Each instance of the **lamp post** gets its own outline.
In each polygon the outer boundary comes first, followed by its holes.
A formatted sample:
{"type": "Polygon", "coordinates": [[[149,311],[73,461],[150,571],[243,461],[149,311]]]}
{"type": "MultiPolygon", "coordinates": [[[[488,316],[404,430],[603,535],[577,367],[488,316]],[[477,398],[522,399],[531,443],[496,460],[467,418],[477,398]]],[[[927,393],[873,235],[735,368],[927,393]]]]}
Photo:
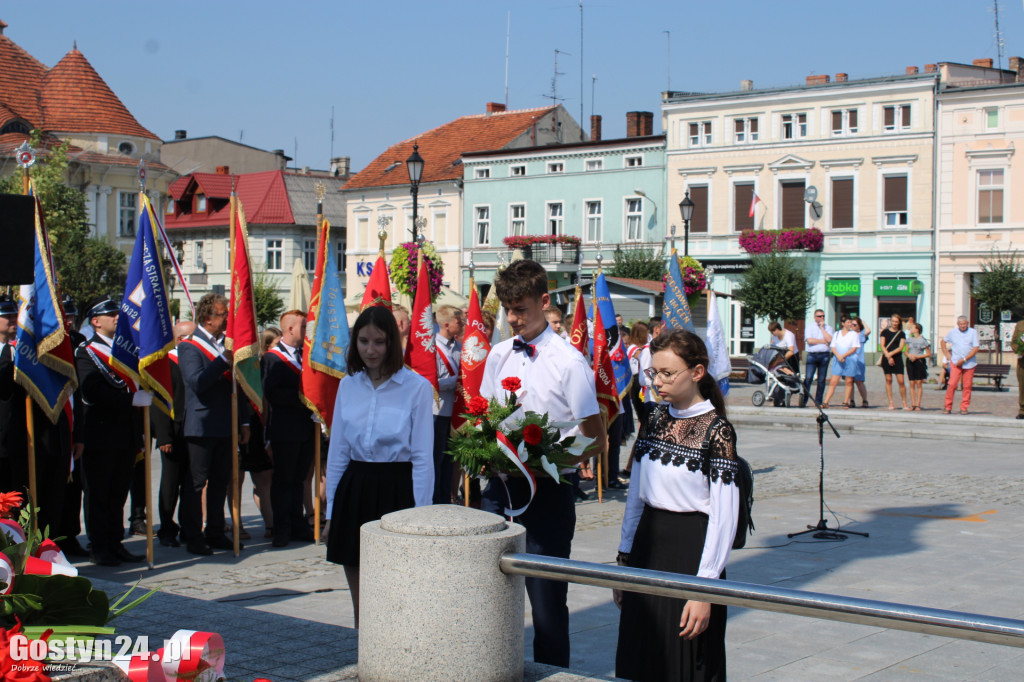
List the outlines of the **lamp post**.
{"type": "Polygon", "coordinates": [[[688,256],[688,246],[689,224],[693,214],[695,203],[690,199],[689,190],[687,190],[683,199],[679,205],[682,218],[684,222],[684,256],[688,256]]]}
{"type": "Polygon", "coordinates": [[[413,201],[412,214],[412,238],[413,242],[417,242],[417,220],[418,198],[418,188],[422,175],[424,161],[418,152],[418,144],[415,144],[413,152],[406,161],[411,187],[411,192],[413,201]]]}

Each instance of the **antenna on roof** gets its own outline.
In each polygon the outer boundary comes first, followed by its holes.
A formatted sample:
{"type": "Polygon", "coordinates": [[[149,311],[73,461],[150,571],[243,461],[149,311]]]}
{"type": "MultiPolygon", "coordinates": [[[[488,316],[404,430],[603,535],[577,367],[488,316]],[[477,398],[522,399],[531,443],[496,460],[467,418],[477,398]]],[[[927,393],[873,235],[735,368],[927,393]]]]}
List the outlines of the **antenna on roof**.
{"type": "Polygon", "coordinates": [[[332,109],[330,123],[330,158],[333,163],[334,155],[334,150],[335,112],[335,108],[332,104],[332,109]]]}
{"type": "Polygon", "coordinates": [[[73,40],[73,49],[76,50],[77,50],[77,40],[73,40]]]}
{"type": "Polygon", "coordinates": [[[584,32],[583,9],[583,0],[579,0],[580,22],[580,118],[579,122],[580,128],[580,137],[581,141],[586,139],[586,134],[584,131],[584,75],[583,64],[584,32]]]}
{"type": "MultiPolygon", "coordinates": [[[[997,51],[997,66],[1000,71],[1002,70],[1002,63],[1004,52],[1004,42],[1002,38],[999,23],[999,9],[998,0],[993,0],[994,4],[995,39],[997,51]]],[[[1000,83],[1002,79],[1002,74],[1000,74],[1000,83]]]]}
{"type": "Polygon", "coordinates": [[[506,110],[508,109],[509,99],[508,92],[509,64],[510,54],[509,50],[510,46],[510,18],[511,12],[508,10],[507,17],[506,46],[505,65],[505,102],[506,110]]]}
{"type": "Polygon", "coordinates": [[[293,156],[293,167],[297,170],[299,167],[297,159],[297,147],[298,149],[297,137],[293,137],[293,147],[294,151],[293,156]]]}
{"type": "Polygon", "coordinates": [[[242,142],[244,138],[244,129],[240,129],[239,139],[239,143],[243,143],[242,142]]]}
{"type": "Polygon", "coordinates": [[[566,100],[563,98],[559,98],[557,91],[557,77],[565,74],[558,71],[558,55],[563,54],[569,56],[572,54],[556,49],[554,51],[554,69],[553,76],[551,80],[551,95],[542,95],[542,96],[552,100],[556,104],[566,100]]]}

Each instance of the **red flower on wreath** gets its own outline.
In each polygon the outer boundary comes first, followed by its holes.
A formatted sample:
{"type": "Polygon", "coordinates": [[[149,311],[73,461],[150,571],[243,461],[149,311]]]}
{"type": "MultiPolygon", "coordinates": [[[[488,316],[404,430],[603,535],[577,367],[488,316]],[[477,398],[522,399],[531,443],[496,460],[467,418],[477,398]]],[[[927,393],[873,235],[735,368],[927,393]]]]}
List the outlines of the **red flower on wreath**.
{"type": "Polygon", "coordinates": [[[514,393],[521,388],[521,382],[519,378],[515,377],[506,377],[501,383],[502,388],[509,392],[514,393]]]}
{"type": "Polygon", "coordinates": [[[4,493],[0,493],[0,518],[13,518],[12,511],[20,507],[23,503],[23,498],[21,492],[8,492],[4,493]]]}
{"type": "Polygon", "coordinates": [[[533,446],[537,445],[541,442],[543,435],[543,430],[538,424],[528,424],[523,429],[523,439],[526,444],[533,446]]]}
{"type": "Polygon", "coordinates": [[[467,406],[468,412],[473,415],[480,416],[485,415],[489,408],[489,401],[485,398],[481,396],[477,396],[472,398],[471,398],[467,406]]]}

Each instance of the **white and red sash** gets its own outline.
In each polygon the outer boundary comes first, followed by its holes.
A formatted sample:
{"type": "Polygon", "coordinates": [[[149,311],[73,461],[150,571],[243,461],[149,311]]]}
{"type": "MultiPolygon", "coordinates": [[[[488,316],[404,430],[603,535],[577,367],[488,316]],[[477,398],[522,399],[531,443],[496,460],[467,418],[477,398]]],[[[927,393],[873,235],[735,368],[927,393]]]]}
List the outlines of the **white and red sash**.
{"type": "Polygon", "coordinates": [[[135,380],[115,367],[110,364],[111,354],[110,346],[94,341],[87,344],[86,349],[94,363],[115,386],[119,387],[126,387],[129,391],[134,392],[139,391],[139,385],[135,380]]]}
{"type": "Polygon", "coordinates": [[[286,363],[289,368],[298,375],[301,375],[302,370],[301,365],[287,353],[276,347],[269,350],[268,354],[276,356],[286,363]]]}
{"type": "Polygon", "coordinates": [[[448,357],[446,352],[441,348],[441,344],[435,344],[436,351],[439,358],[442,362],[450,377],[454,377],[458,375],[458,371],[454,367],[452,362],[448,357]]]}
{"type": "MultiPolygon", "coordinates": [[[[211,362],[222,356],[222,352],[215,346],[204,339],[194,334],[184,340],[180,343],[188,343],[195,347],[211,362]]],[[[230,370],[225,370],[224,377],[230,377],[230,370]]]]}
{"type": "Polygon", "coordinates": [[[178,354],[178,349],[174,348],[173,350],[169,351],[168,356],[173,363],[177,365],[179,361],[178,354]]]}

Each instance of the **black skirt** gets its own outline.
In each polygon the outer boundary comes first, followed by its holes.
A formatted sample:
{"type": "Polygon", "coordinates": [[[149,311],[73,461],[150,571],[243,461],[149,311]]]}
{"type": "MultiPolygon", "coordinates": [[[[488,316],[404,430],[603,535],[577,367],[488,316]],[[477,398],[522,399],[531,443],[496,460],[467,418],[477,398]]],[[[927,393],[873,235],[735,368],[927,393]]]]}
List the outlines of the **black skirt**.
{"type": "Polygon", "coordinates": [[[907,373],[909,381],[923,381],[928,379],[928,370],[926,360],[922,358],[923,359],[911,360],[907,360],[907,373]]]}
{"type": "Polygon", "coordinates": [[[360,555],[359,532],[363,524],[380,519],[385,514],[415,506],[411,462],[392,462],[378,463],[352,460],[348,465],[339,483],[335,494],[327,545],[327,561],[358,568],[360,555]]]}
{"type": "MultiPolygon", "coordinates": [[[[626,592],[623,595],[616,660],[616,676],[623,679],[648,681],[672,680],[703,681],[726,680],[725,637],[727,610],[723,605],[712,604],[709,626],[702,634],[691,640],[680,638],[680,622],[685,600],[626,592]]],[[[635,536],[629,563],[632,567],[694,575],[698,572],[709,518],[700,512],[683,513],[666,511],[645,506],[635,536]]]]}
{"type": "Polygon", "coordinates": [[[891,366],[887,360],[883,355],[881,367],[884,374],[891,375],[900,375],[904,374],[904,361],[902,353],[897,353],[892,357],[893,363],[891,366]]]}

